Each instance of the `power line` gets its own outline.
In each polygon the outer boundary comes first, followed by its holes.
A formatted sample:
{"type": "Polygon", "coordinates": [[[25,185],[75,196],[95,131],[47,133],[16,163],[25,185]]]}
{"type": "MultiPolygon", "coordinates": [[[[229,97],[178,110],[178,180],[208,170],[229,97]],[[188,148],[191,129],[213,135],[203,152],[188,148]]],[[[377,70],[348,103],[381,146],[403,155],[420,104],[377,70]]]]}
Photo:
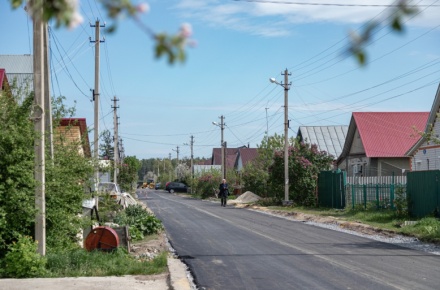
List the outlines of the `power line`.
{"type": "MultiPolygon", "coordinates": [[[[349,7],[400,7],[401,5],[397,3],[398,4],[357,4],[335,3],[328,3],[306,2],[297,2],[281,1],[259,0],[231,0],[237,2],[261,3],[271,4],[290,5],[315,6],[326,6],[349,7]]],[[[440,5],[432,5],[419,4],[415,5],[407,5],[410,7],[423,7],[430,6],[439,7],[440,5]]]]}

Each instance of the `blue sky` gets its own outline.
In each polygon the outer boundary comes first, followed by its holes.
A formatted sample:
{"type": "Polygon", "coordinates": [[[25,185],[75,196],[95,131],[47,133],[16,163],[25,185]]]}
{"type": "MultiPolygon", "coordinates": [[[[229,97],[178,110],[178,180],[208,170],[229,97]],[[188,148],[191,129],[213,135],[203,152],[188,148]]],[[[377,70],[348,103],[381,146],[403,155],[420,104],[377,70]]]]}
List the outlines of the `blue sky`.
{"type": "MultiPolygon", "coordinates": [[[[179,145],[179,158],[190,157],[190,135],[194,136],[194,157],[210,157],[213,147],[220,147],[220,128],[211,124],[220,121],[219,116],[225,115],[224,135],[229,147],[248,145],[254,147],[261,142],[268,126],[270,134],[283,134],[283,88],[269,82],[271,76],[282,82],[281,72],[287,68],[292,74],[289,79],[292,83],[289,95],[290,136],[295,136],[299,126],[348,125],[352,112],[383,111],[430,111],[440,79],[439,63],[440,59],[440,1],[422,0],[419,14],[405,23],[406,31],[402,34],[393,33],[386,25],[380,29],[367,49],[369,64],[361,68],[352,56],[344,54],[350,30],[356,30],[371,19],[385,19],[388,13],[385,7],[369,6],[342,6],[285,4],[292,1],[269,1],[283,3],[262,3],[226,0],[149,0],[150,12],[142,16],[142,22],[156,32],[176,32],[182,23],[191,23],[197,47],[187,49],[188,57],[186,63],[169,66],[165,60],[155,60],[152,40],[130,19],[121,20],[115,33],[111,34],[101,31],[106,40],[101,46],[101,94],[100,131],[106,129],[113,130],[112,100],[115,95],[119,99],[120,135],[123,140],[126,155],[141,158],[155,158],[176,157],[175,151],[179,145]]],[[[66,96],[69,105],[76,103],[77,117],[86,117],[88,126],[93,126],[93,106],[90,89],[94,88],[94,49],[88,38],[94,39],[94,29],[88,25],[98,19],[102,22],[111,23],[98,1],[81,0],[81,12],[86,21],[74,30],[51,28],[52,94],[66,96]]],[[[22,9],[11,11],[9,1],[0,1],[0,27],[3,27],[0,54],[32,54],[32,23],[22,9]]],[[[312,3],[387,4],[393,1],[329,1],[316,0],[312,3]]]]}

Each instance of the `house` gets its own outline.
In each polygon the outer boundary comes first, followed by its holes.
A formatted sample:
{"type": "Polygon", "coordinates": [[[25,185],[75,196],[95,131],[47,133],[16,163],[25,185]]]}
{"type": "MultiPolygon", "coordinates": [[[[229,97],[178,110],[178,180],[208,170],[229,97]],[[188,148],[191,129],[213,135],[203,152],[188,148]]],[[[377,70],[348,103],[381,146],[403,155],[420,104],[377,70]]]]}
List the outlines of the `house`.
{"type": "Polygon", "coordinates": [[[6,73],[6,70],[2,68],[0,68],[0,93],[3,92],[10,92],[10,88],[8,80],[6,73]]]}
{"type": "Polygon", "coordinates": [[[410,170],[410,157],[406,155],[408,151],[421,137],[416,131],[425,127],[429,112],[355,112],[352,115],[343,149],[341,154],[338,158],[336,163],[339,169],[344,162],[347,173],[347,176],[369,176],[404,175],[406,171],[410,170]]]}
{"type": "Polygon", "coordinates": [[[335,161],[339,157],[342,152],[342,149],[344,145],[348,129],[348,126],[342,125],[344,126],[300,126],[297,133],[297,138],[299,138],[299,141],[310,144],[316,144],[318,151],[325,151],[334,156],[335,161]]]}
{"type": "Polygon", "coordinates": [[[408,150],[407,154],[411,159],[411,171],[430,170],[436,170],[440,169],[440,145],[438,141],[440,137],[440,121],[439,117],[440,109],[440,86],[439,84],[435,97],[424,131],[425,135],[421,138],[408,150]],[[432,139],[427,138],[429,135],[432,139]]]}
{"type": "Polygon", "coordinates": [[[91,152],[88,134],[86,120],[85,118],[62,118],[58,127],[56,127],[54,134],[62,134],[65,141],[69,144],[75,143],[82,144],[78,149],[78,153],[82,156],[90,158],[91,156],[91,152]]]}
{"type": "Polygon", "coordinates": [[[239,148],[238,155],[235,161],[234,168],[239,172],[250,162],[255,159],[258,155],[258,149],[256,148],[249,148],[245,147],[243,148],[239,148]]]}
{"type": "Polygon", "coordinates": [[[5,69],[7,78],[11,87],[12,92],[15,97],[19,98],[17,102],[21,103],[24,97],[28,95],[33,89],[33,56],[29,54],[27,55],[0,55],[0,68],[5,69]]]}
{"type": "MultiPolygon", "coordinates": [[[[241,171],[241,170],[246,164],[254,159],[258,156],[257,148],[249,148],[244,146],[237,148],[226,148],[225,153],[225,165],[227,170],[233,169],[237,171],[241,171]]],[[[221,153],[221,148],[213,148],[212,158],[211,159],[212,165],[222,165],[221,158],[222,154],[221,153]]]]}

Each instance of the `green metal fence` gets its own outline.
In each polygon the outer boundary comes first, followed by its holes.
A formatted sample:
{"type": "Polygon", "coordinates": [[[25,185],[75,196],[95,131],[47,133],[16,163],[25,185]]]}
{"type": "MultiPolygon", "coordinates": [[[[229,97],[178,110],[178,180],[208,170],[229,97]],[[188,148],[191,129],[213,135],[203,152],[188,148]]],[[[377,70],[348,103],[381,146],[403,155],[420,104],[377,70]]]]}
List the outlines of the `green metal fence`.
{"type": "Polygon", "coordinates": [[[439,215],[440,201],[440,170],[433,170],[431,171],[416,171],[408,173],[407,193],[408,199],[408,210],[410,215],[416,217],[424,217],[433,214],[439,215]]]}
{"type": "Polygon", "coordinates": [[[345,208],[345,195],[346,171],[321,171],[318,176],[318,202],[319,206],[342,209],[345,208]]]}
{"type": "Polygon", "coordinates": [[[394,208],[395,190],[396,184],[347,184],[347,190],[351,197],[351,205],[353,209],[357,204],[361,204],[366,209],[368,204],[374,204],[378,208],[394,208]]]}

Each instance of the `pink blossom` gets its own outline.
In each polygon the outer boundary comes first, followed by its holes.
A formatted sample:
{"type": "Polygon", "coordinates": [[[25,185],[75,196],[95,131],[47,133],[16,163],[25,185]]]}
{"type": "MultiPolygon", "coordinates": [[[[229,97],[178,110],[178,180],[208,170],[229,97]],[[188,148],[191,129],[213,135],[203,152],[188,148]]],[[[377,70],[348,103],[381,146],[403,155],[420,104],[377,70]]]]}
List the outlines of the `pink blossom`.
{"type": "Polygon", "coordinates": [[[189,38],[192,34],[192,28],[191,24],[187,23],[183,23],[180,28],[180,35],[185,38],[189,38]]]}
{"type": "Polygon", "coordinates": [[[137,12],[142,13],[146,13],[150,11],[150,6],[146,3],[140,3],[140,4],[136,6],[136,8],[137,12]]]}

